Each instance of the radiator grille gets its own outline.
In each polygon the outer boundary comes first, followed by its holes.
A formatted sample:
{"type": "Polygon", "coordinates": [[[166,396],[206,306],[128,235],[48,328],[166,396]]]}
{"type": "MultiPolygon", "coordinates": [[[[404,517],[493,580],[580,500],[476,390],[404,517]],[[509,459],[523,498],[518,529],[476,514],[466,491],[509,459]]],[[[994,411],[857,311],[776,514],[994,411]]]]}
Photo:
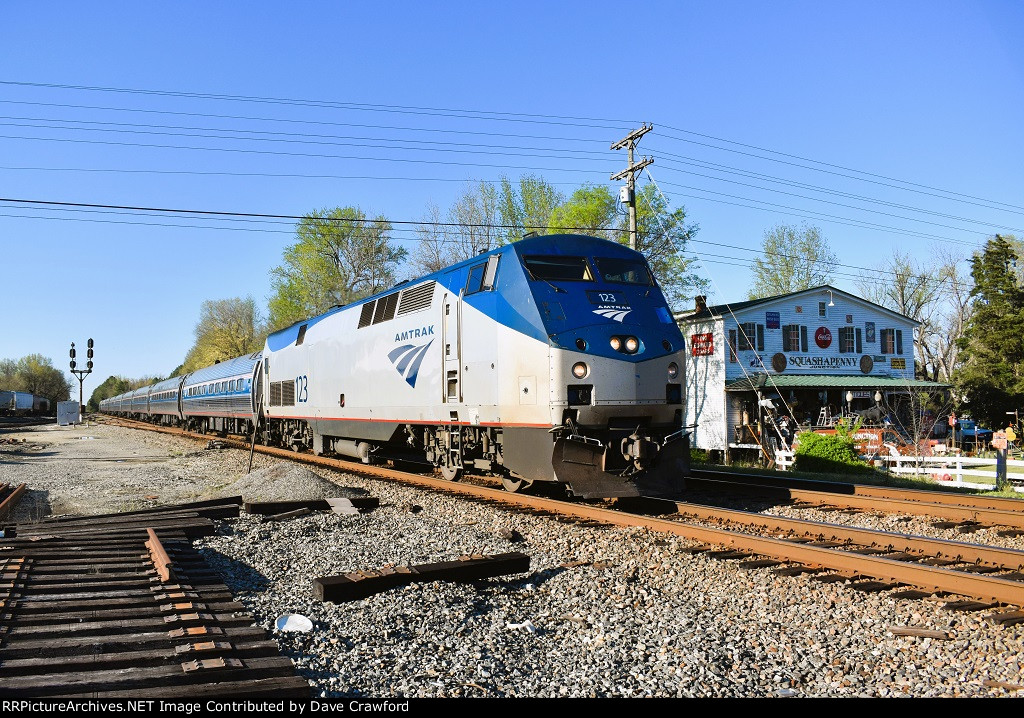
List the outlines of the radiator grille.
{"type": "Polygon", "coordinates": [[[403,291],[397,314],[402,315],[428,308],[431,304],[435,286],[435,282],[431,281],[424,284],[403,291]]]}

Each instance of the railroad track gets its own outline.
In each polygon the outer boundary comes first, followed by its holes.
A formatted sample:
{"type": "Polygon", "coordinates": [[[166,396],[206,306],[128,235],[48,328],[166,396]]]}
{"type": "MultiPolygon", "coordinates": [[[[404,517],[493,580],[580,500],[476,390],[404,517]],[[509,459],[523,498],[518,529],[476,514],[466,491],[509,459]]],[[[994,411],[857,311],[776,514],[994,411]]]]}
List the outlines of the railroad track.
{"type": "Polygon", "coordinates": [[[241,497],[127,513],[50,520],[4,527],[4,537],[0,539],[0,696],[64,698],[310,698],[309,683],[295,675],[291,661],[279,654],[276,642],[270,640],[192,546],[191,538],[214,533],[213,519],[237,516],[241,497]]]}
{"type": "Polygon", "coordinates": [[[715,471],[694,471],[688,482],[690,488],[749,495],[754,492],[795,502],[797,507],[827,507],[936,517],[958,522],[975,524],[977,528],[1003,526],[1024,530],[1024,500],[951,492],[904,489],[854,484],[738,474],[715,471]]]}
{"type": "MultiPolygon", "coordinates": [[[[818,573],[821,580],[851,580],[853,587],[863,590],[904,589],[903,596],[948,595],[968,597],[970,601],[951,600],[950,607],[971,610],[1024,606],[1024,552],[884,532],[852,529],[831,524],[805,522],[673,501],[675,517],[653,516],[590,504],[508,492],[468,483],[458,483],[393,469],[256,445],[259,453],[361,475],[376,477],[486,502],[499,503],[538,513],[603,524],[643,528],[683,537],[701,544],[693,549],[725,560],[742,559],[747,567],[773,567],[784,573],[818,573]]],[[[107,419],[111,423],[132,428],[146,428],[208,442],[209,436],[137,422],[107,419]]],[[[915,514],[903,509],[950,506],[942,503],[885,499],[886,508],[915,514]]],[[[972,512],[997,511],[1006,521],[1024,519],[1024,510],[968,508],[972,512]]],[[[1008,623],[1024,619],[1024,611],[1008,610],[994,614],[993,619],[1008,623]]],[[[247,441],[220,438],[224,444],[248,450],[247,441]]]]}

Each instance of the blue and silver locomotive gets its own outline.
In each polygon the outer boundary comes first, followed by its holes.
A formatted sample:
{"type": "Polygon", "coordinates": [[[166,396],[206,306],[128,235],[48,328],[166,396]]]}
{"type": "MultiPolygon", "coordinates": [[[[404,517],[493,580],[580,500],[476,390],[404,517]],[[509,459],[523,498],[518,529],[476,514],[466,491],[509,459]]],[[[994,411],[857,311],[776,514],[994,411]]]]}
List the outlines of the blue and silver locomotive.
{"type": "Polygon", "coordinates": [[[269,335],[262,353],[228,362],[240,371],[226,382],[238,401],[223,411],[212,402],[190,408],[188,388],[196,386],[195,376],[216,368],[204,369],[179,381],[179,418],[183,422],[209,421],[207,429],[247,431],[255,420],[258,435],[266,443],[357,458],[366,463],[385,460],[428,463],[453,480],[464,472],[496,474],[508,490],[517,490],[536,481],[562,482],[575,495],[590,497],[669,494],[679,490],[689,469],[689,439],[682,427],[684,340],[643,256],[617,243],[580,235],[548,235],[526,238],[269,335]]]}

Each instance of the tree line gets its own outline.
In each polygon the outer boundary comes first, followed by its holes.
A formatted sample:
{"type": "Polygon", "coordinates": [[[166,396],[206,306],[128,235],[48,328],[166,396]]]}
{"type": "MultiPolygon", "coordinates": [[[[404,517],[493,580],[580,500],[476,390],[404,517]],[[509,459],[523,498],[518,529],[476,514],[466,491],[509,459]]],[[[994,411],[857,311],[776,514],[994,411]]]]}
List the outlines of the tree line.
{"type": "Polygon", "coordinates": [[[40,354],[31,354],[19,359],[0,359],[0,390],[26,392],[49,399],[54,406],[57,402],[68,400],[72,386],[66,375],[54,367],[50,359],[40,354]]]}

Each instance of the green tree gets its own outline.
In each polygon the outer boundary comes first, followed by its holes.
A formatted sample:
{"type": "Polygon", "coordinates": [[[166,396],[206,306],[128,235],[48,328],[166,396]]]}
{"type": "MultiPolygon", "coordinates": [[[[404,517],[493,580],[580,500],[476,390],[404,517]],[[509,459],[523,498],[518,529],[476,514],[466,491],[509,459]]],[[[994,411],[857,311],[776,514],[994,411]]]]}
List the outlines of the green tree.
{"type": "Polygon", "coordinates": [[[548,223],[551,233],[563,233],[586,234],[614,241],[618,240],[622,233],[619,226],[621,222],[616,211],[616,198],[607,186],[601,185],[585,184],[573,192],[569,199],[553,210],[548,223]]]}
{"type": "Polygon", "coordinates": [[[544,179],[536,175],[529,174],[521,176],[517,187],[508,178],[502,175],[498,203],[499,216],[507,241],[516,241],[529,232],[544,234],[549,233],[548,224],[553,211],[563,203],[564,197],[562,193],[544,179]]]}
{"type": "Polygon", "coordinates": [[[182,371],[189,372],[222,361],[258,351],[263,343],[263,324],[260,312],[253,298],[249,297],[204,301],[201,306],[200,318],[195,328],[195,343],[186,355],[182,371]]]}
{"type": "Polygon", "coordinates": [[[961,350],[961,366],[955,377],[955,384],[964,404],[961,409],[969,412],[972,417],[992,427],[1001,426],[1006,420],[1005,411],[1019,408],[1024,400],[1024,341],[1021,337],[1021,328],[1024,324],[1024,288],[1017,272],[1018,255],[1012,242],[997,234],[987,242],[983,251],[975,254],[971,261],[974,286],[971,292],[973,312],[958,343],[961,350]]]}
{"type": "Polygon", "coordinates": [[[754,283],[748,294],[748,299],[756,299],[799,291],[831,282],[834,269],[837,261],[820,229],[804,225],[800,228],[784,225],[779,225],[764,233],[762,244],[762,253],[751,262],[754,283]]]}
{"type": "Polygon", "coordinates": [[[269,324],[272,331],[324,312],[334,306],[347,304],[385,289],[395,283],[397,268],[407,255],[407,251],[391,244],[392,224],[382,215],[368,221],[364,212],[354,207],[317,210],[305,216],[296,226],[296,242],[285,249],[282,264],[271,271],[272,296],[269,301],[269,324]]]}
{"type": "Polygon", "coordinates": [[[15,373],[15,385],[14,390],[27,392],[50,399],[52,403],[68,400],[72,386],[67,376],[54,367],[50,359],[40,354],[32,354],[18,360],[15,373]]]}
{"type": "MultiPolygon", "coordinates": [[[[636,249],[646,257],[663,290],[669,305],[678,308],[688,303],[688,299],[694,295],[706,293],[707,282],[693,271],[694,258],[685,256],[686,246],[700,228],[695,224],[687,224],[685,208],[670,209],[665,198],[654,184],[646,184],[636,194],[638,239],[636,249]]],[[[629,245],[628,232],[620,231],[616,239],[621,243],[629,245]]],[[[628,219],[623,217],[620,228],[627,229],[628,219]]]]}

